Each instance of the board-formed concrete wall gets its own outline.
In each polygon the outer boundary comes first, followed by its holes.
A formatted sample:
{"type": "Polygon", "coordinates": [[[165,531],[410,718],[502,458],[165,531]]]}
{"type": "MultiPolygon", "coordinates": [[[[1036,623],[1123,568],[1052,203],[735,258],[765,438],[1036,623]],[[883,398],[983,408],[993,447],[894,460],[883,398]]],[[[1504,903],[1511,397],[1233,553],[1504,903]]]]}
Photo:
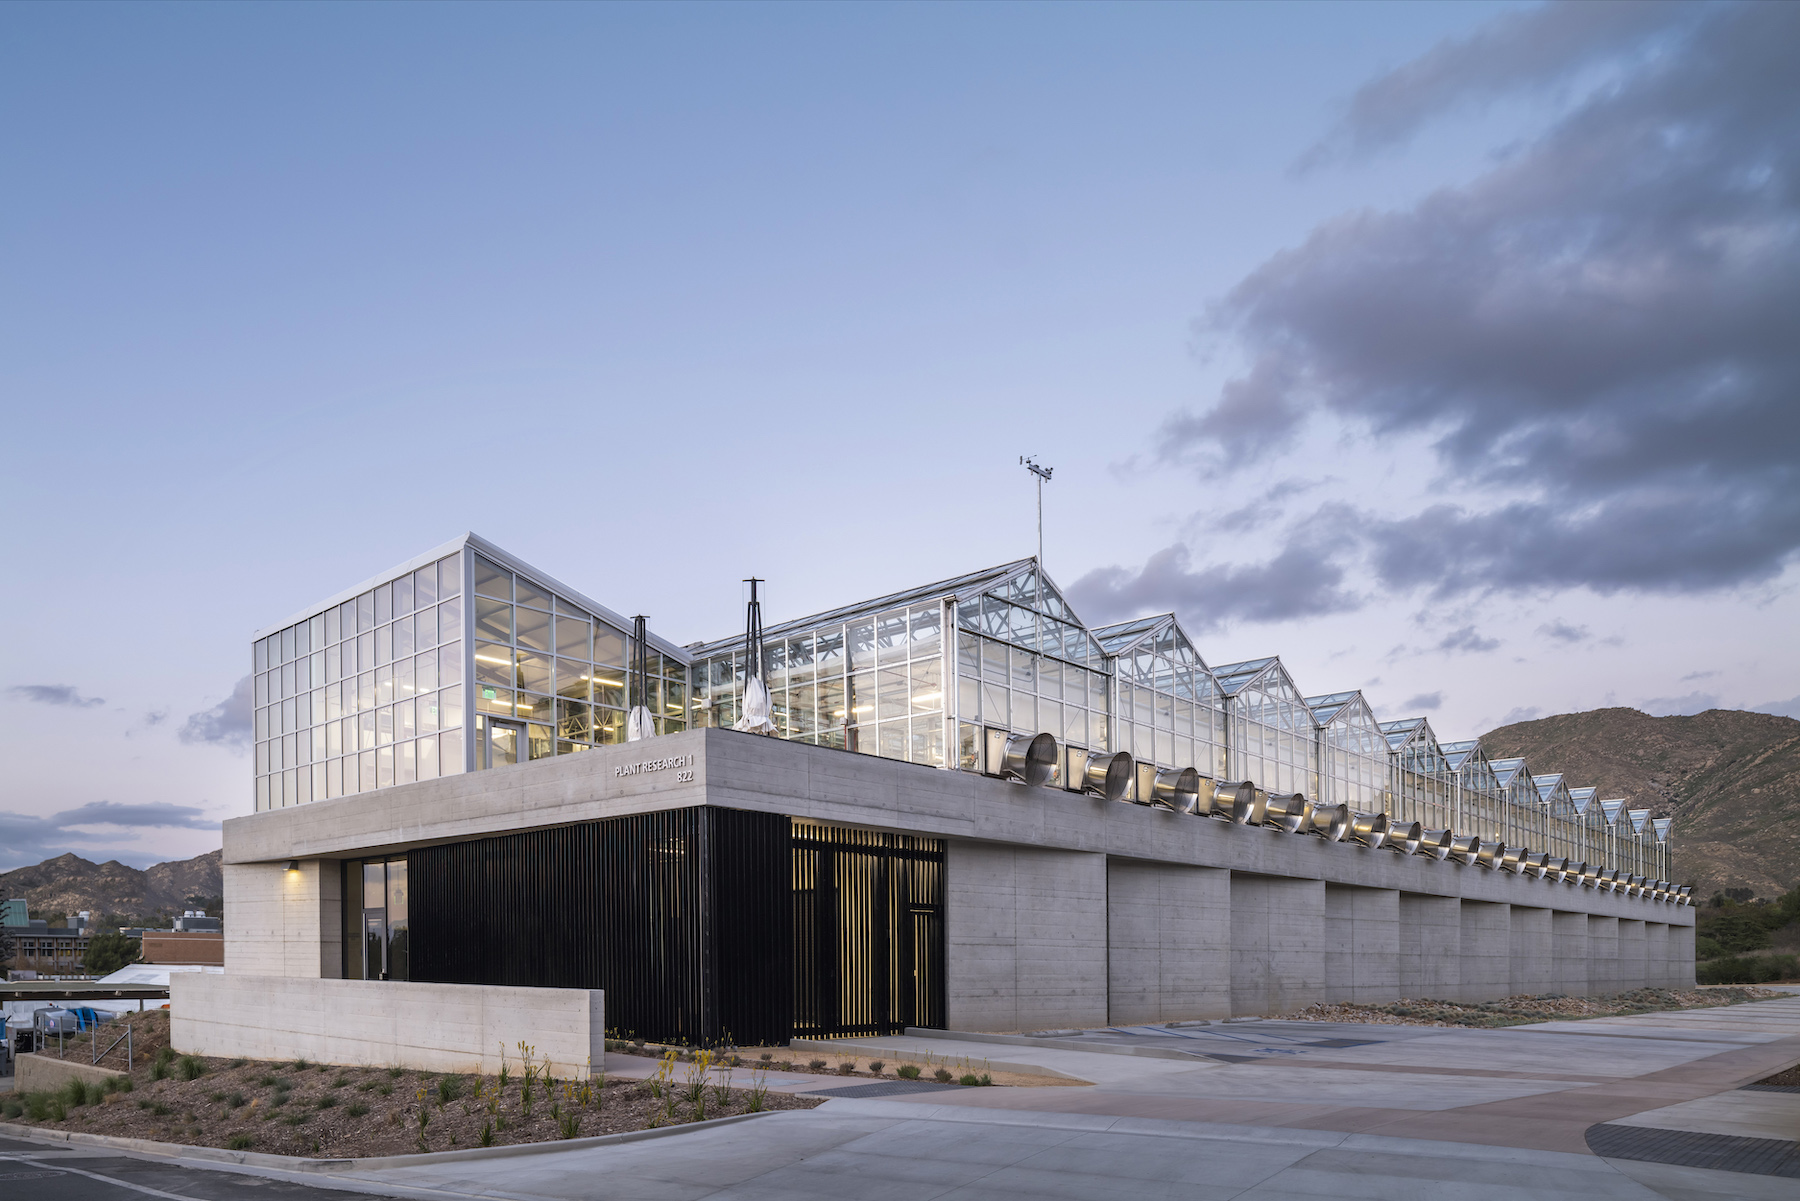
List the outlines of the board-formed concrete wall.
{"type": "Polygon", "coordinates": [[[1461,943],[1460,902],[1453,898],[1401,893],[1399,899],[1398,998],[1451,1000],[1459,996],[1461,977],[1459,952],[1461,943]]]}
{"type": "Polygon", "coordinates": [[[946,1003],[949,1028],[966,1030],[1011,1031],[1103,1025],[1107,1023],[1107,861],[1104,855],[951,840],[946,849],[946,1003]]]}
{"type": "Polygon", "coordinates": [[[1606,917],[1589,914],[1587,921],[1588,959],[1588,994],[1603,995],[1621,991],[1621,978],[1619,954],[1619,920],[1615,917],[1606,917]]]}
{"type": "Polygon", "coordinates": [[[1400,894],[1396,891],[1327,884],[1325,899],[1325,1000],[1383,1004],[1399,996],[1401,931],[1400,894]]]}
{"type": "Polygon", "coordinates": [[[1108,929],[1107,968],[1109,1023],[1117,1025],[1230,1016],[1230,873],[1222,870],[1112,859],[1108,864],[1107,897],[1108,929]]]}
{"type": "Polygon", "coordinates": [[[225,959],[228,972],[285,977],[339,978],[342,974],[341,868],[338,860],[301,859],[298,870],[288,872],[284,863],[223,864],[223,880],[231,916],[224,924],[225,959]]]}
{"type": "Polygon", "coordinates": [[[1230,890],[1231,982],[1232,1007],[1234,1015],[1261,1015],[1291,1012],[1325,1000],[1325,885],[1322,881],[1289,879],[1232,873],[1230,890]]]}
{"type": "Polygon", "coordinates": [[[1459,958],[1460,985],[1457,999],[1472,1002],[1500,999],[1508,994],[1511,981],[1511,925],[1509,906],[1482,902],[1462,901],[1460,917],[1461,937],[1456,952],[1459,958]]]}
{"type": "Polygon", "coordinates": [[[1541,995],[1552,991],[1555,970],[1552,910],[1516,906],[1511,909],[1510,965],[1509,990],[1512,995],[1541,995]]]}
{"type": "Polygon", "coordinates": [[[1617,981],[1619,990],[1624,991],[1643,987],[1646,979],[1645,936],[1645,923],[1641,920],[1620,918],[1618,922],[1618,972],[1617,981]]]}
{"type": "Polygon", "coordinates": [[[1570,996],[1585,996],[1589,989],[1589,968],[1588,915],[1557,911],[1552,914],[1552,950],[1553,970],[1551,990],[1570,996]]]}
{"type": "Polygon", "coordinates": [[[497,1074],[504,1055],[518,1069],[521,1040],[550,1062],[552,1075],[582,1077],[604,1056],[604,1005],[601,991],[244,975],[177,972],[171,978],[171,1041],[176,1051],[210,1056],[273,1060],[305,1058],[320,1063],[363,1066],[393,1066],[440,1072],[497,1074]]]}

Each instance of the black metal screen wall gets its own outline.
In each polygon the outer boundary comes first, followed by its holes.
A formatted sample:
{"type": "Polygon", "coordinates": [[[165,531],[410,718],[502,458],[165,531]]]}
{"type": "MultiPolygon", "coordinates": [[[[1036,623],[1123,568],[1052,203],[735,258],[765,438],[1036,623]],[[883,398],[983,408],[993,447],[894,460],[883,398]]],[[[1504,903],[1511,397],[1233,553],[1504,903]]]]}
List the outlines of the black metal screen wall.
{"type": "Polygon", "coordinates": [[[943,849],[942,841],[824,826],[796,820],[793,824],[793,929],[794,1033],[812,1036],[890,1034],[909,1026],[942,1027],[944,1014],[943,849]]]}
{"type": "Polygon", "coordinates": [[[652,813],[410,851],[413,981],[605,989],[608,1028],[627,1035],[697,1044],[783,1042],[790,1036],[792,1015],[789,820],[783,816],[704,807],[652,813]]]}

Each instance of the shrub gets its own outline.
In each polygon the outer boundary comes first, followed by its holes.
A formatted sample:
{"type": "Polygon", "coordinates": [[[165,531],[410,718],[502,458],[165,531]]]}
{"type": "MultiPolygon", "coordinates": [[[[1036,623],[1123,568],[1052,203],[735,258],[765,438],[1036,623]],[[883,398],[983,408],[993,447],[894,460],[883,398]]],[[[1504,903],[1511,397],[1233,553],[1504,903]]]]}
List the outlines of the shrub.
{"type": "Polygon", "coordinates": [[[456,1076],[446,1075],[438,1078],[436,1086],[436,1095],[440,1109],[452,1101],[457,1100],[460,1095],[460,1081],[456,1076]]]}
{"type": "Polygon", "coordinates": [[[813,1071],[817,1072],[824,1071],[827,1066],[827,1061],[816,1058],[808,1061],[808,1068],[813,1071]]]}
{"type": "Polygon", "coordinates": [[[247,1060],[241,1058],[237,1058],[230,1061],[226,1067],[233,1070],[246,1066],[247,1060]]]}
{"type": "Polygon", "coordinates": [[[247,1102],[245,1096],[240,1092],[233,1092],[227,1097],[226,1102],[229,1107],[234,1109],[243,1107],[247,1102]]]}
{"type": "Polygon", "coordinates": [[[9,1120],[16,1119],[24,1113],[25,1106],[15,1098],[8,1097],[0,1106],[0,1115],[9,1120]]]}
{"type": "Polygon", "coordinates": [[[52,1098],[49,1104],[50,1117],[56,1121],[65,1121],[68,1115],[66,1106],[61,1098],[52,1098]]]}
{"type": "Polygon", "coordinates": [[[303,1056],[294,1061],[292,1066],[294,1071],[307,1071],[312,1065],[303,1056]]]}
{"type": "Polygon", "coordinates": [[[1697,965],[1696,973],[1697,982],[1701,984],[1755,984],[1800,977],[1800,957],[1791,954],[1766,956],[1734,957],[1719,959],[1697,965]]]}
{"type": "Polygon", "coordinates": [[[168,1106],[160,1102],[152,1101],[149,1107],[149,1112],[154,1116],[167,1116],[170,1112],[168,1106]]]}
{"type": "Polygon", "coordinates": [[[196,1055],[182,1055],[177,1064],[177,1076],[183,1081],[191,1081],[196,1079],[205,1072],[205,1068],[202,1062],[196,1055]]]}
{"type": "Polygon", "coordinates": [[[494,1143],[494,1124],[490,1121],[485,1124],[480,1133],[479,1140],[479,1144],[483,1147],[491,1147],[494,1143]]]}
{"type": "Polygon", "coordinates": [[[954,1075],[949,1069],[940,1067],[934,1071],[934,1078],[941,1083],[949,1083],[953,1081],[954,1075]]]}
{"type": "Polygon", "coordinates": [[[360,1102],[355,1102],[346,1107],[346,1113],[353,1118],[364,1116],[369,1112],[369,1106],[360,1102]]]}
{"type": "Polygon", "coordinates": [[[878,1060],[871,1060],[868,1066],[871,1073],[876,1076],[880,1076],[886,1065],[884,1061],[878,1060]]]}
{"type": "Polygon", "coordinates": [[[848,1075],[853,1073],[856,1065],[853,1061],[845,1061],[838,1064],[838,1073],[841,1075],[848,1075]]]}
{"type": "Polygon", "coordinates": [[[49,1094],[38,1092],[32,1092],[25,1096],[24,1101],[28,1116],[33,1121],[43,1121],[49,1119],[51,1098],[49,1094]]]}
{"type": "Polygon", "coordinates": [[[572,1139],[578,1136],[579,1122],[579,1112],[574,1109],[558,1117],[558,1124],[559,1134],[562,1139],[572,1139]]]}
{"type": "Polygon", "coordinates": [[[271,1074],[264,1074],[256,1079],[255,1083],[260,1086],[265,1087],[275,1087],[277,1084],[277,1078],[271,1074]]]}
{"type": "Polygon", "coordinates": [[[403,1069],[396,1067],[390,1067],[386,1069],[387,1076],[391,1079],[398,1079],[403,1073],[403,1069]]]}
{"type": "Polygon", "coordinates": [[[336,1088],[341,1088],[346,1086],[350,1083],[348,1077],[340,1072],[332,1081],[331,1087],[336,1088]]]}
{"type": "Polygon", "coordinates": [[[65,1082],[55,1095],[66,1105],[72,1107],[78,1107],[87,1103],[87,1087],[85,1082],[77,1079],[70,1079],[65,1082]]]}
{"type": "Polygon", "coordinates": [[[964,1086],[976,1086],[981,1083],[980,1078],[973,1073],[967,1073],[960,1077],[958,1083],[964,1086]]]}
{"type": "Polygon", "coordinates": [[[253,1146],[254,1140],[249,1134],[237,1134],[227,1138],[226,1147],[232,1150],[245,1150],[253,1146]]]}
{"type": "Polygon", "coordinates": [[[219,1103],[225,1101],[225,1094],[221,1091],[214,1091],[208,1095],[208,1100],[213,1103],[219,1103]]]}
{"type": "Polygon", "coordinates": [[[919,1079],[921,1072],[920,1066],[913,1064],[906,1064],[896,1068],[896,1075],[902,1079],[913,1080],[919,1079]]]}
{"type": "Polygon", "coordinates": [[[767,1063],[773,1060],[773,1054],[767,1051],[760,1053],[760,1060],[767,1063]]]}
{"type": "Polygon", "coordinates": [[[334,1107],[337,1103],[337,1099],[335,1095],[330,1093],[325,1093],[316,1099],[315,1106],[317,1109],[322,1110],[334,1107]]]}

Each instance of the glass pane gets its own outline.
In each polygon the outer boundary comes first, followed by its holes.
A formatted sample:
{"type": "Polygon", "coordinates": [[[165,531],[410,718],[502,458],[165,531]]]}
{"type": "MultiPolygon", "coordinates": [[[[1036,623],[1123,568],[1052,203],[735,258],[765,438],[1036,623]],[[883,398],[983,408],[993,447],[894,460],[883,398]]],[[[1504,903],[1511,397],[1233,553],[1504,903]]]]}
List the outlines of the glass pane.
{"type": "Polygon", "coordinates": [[[553,607],[550,596],[522,577],[516,577],[515,582],[515,603],[548,611],[553,607]]]}
{"type": "Polygon", "coordinates": [[[462,682],[463,677],[463,666],[459,642],[452,641],[438,647],[438,686],[462,682]]]}
{"type": "Polygon", "coordinates": [[[366,592],[357,597],[357,631],[361,633],[372,629],[375,624],[374,593],[366,592]]]}
{"type": "Polygon", "coordinates": [[[394,705],[395,740],[407,740],[415,737],[418,732],[415,720],[414,703],[410,700],[404,700],[394,705]]]}
{"type": "Polygon", "coordinates": [[[476,692],[476,712],[493,713],[508,717],[512,716],[514,705],[514,694],[510,689],[478,686],[476,692]]]}
{"type": "Polygon", "coordinates": [[[477,596],[476,602],[476,637],[509,643],[513,641],[513,608],[510,604],[477,596]]]}
{"type": "Polygon", "coordinates": [[[447,775],[462,773],[465,769],[462,731],[456,730],[442,734],[439,739],[440,746],[439,755],[440,774],[447,775]]]}
{"type": "Polygon", "coordinates": [[[253,646],[253,671],[260,673],[266,671],[268,667],[268,639],[256,640],[253,646]]]}
{"type": "Polygon", "coordinates": [[[376,766],[376,787],[387,787],[392,785],[394,781],[394,749],[391,745],[378,748],[374,753],[376,766]]]}
{"type": "Polygon", "coordinates": [[[514,652],[511,648],[491,643],[478,642],[475,647],[475,679],[477,683],[509,688],[513,686],[515,679],[514,652]]]}
{"type": "Polygon", "coordinates": [[[554,741],[551,728],[546,725],[532,723],[527,726],[529,759],[534,760],[551,757],[554,752],[554,741]]]}
{"type": "Polygon", "coordinates": [[[922,653],[934,653],[940,639],[941,610],[935,605],[928,608],[914,609],[911,614],[911,640],[915,657],[922,653]]]}
{"type": "Polygon", "coordinates": [[[905,716],[909,711],[909,681],[906,667],[902,664],[898,666],[884,666],[878,671],[879,703],[879,718],[885,721],[890,718],[905,716]]]}
{"type": "Polygon", "coordinates": [[[517,716],[531,718],[547,725],[555,721],[555,703],[552,697],[521,692],[516,695],[515,710],[517,716]]]}
{"type": "Polygon", "coordinates": [[[375,704],[380,705],[391,703],[396,697],[395,685],[396,677],[393,665],[388,665],[379,669],[374,673],[376,684],[376,693],[375,704]]]}
{"type": "Polygon", "coordinates": [[[413,742],[408,741],[399,744],[394,748],[396,753],[396,783],[410,783],[416,779],[416,770],[415,747],[413,742]]]}
{"type": "Polygon", "coordinates": [[[594,663],[622,667],[626,666],[625,653],[626,640],[625,635],[609,626],[602,624],[596,626],[593,649],[593,659],[594,663]]]}
{"type": "Polygon", "coordinates": [[[529,691],[548,694],[552,691],[551,676],[551,660],[550,656],[521,651],[517,654],[516,675],[517,687],[529,691]]]}
{"type": "Polygon", "coordinates": [[[874,667],[874,652],[875,628],[872,622],[851,623],[848,627],[850,670],[864,670],[874,667]]]}
{"type": "Polygon", "coordinates": [[[438,594],[440,599],[460,595],[462,590],[461,555],[457,553],[438,561],[438,594]]]}
{"type": "Polygon", "coordinates": [[[356,600],[350,600],[338,605],[340,639],[348,639],[354,636],[357,631],[356,626],[356,600]]]}
{"type": "Polygon", "coordinates": [[[545,651],[550,650],[550,618],[548,614],[534,609],[520,607],[515,610],[515,618],[517,625],[517,641],[520,646],[545,651]]]}
{"type": "Polygon", "coordinates": [[[625,685],[625,674],[620,670],[611,670],[597,665],[592,675],[593,690],[592,697],[595,702],[619,708],[626,708],[625,685]]]}
{"type": "Polygon", "coordinates": [[[616,745],[625,742],[626,722],[626,714],[620,709],[595,709],[593,715],[595,726],[595,742],[607,745],[616,745]]]}
{"type": "Polygon", "coordinates": [[[452,599],[438,605],[438,642],[445,642],[461,637],[462,633],[461,611],[462,603],[460,599],[452,599]]]}
{"type": "Polygon", "coordinates": [[[438,600],[437,583],[437,566],[433,564],[420,569],[414,573],[414,584],[415,604],[421,608],[430,606],[438,600]]]}
{"type": "Polygon", "coordinates": [[[884,722],[879,726],[879,740],[877,753],[882,757],[897,759],[906,759],[908,752],[908,722],[904,719],[884,722]]]}
{"type": "MultiPolygon", "coordinates": [[[[474,561],[474,590],[478,597],[489,597],[510,603],[512,599],[512,580],[511,573],[500,568],[478,555],[474,561]]],[[[445,595],[451,594],[448,588],[440,588],[445,595]]],[[[440,585],[444,582],[440,575],[440,585]]]]}
{"type": "Polygon", "coordinates": [[[555,692],[561,697],[584,701],[589,700],[592,670],[587,663],[561,658],[555,659],[555,692]]]}
{"type": "Polygon", "coordinates": [[[375,710],[373,715],[375,719],[375,738],[376,746],[380,747],[391,743],[394,737],[394,706],[388,705],[375,710]]]}
{"type": "Polygon", "coordinates": [[[392,656],[397,659],[409,656],[415,651],[414,635],[414,619],[409,616],[394,622],[392,629],[392,656]]]}
{"type": "Polygon", "coordinates": [[[560,655],[571,656],[590,661],[592,636],[592,627],[586,620],[560,615],[555,619],[555,650],[560,655]]]}
{"type": "Polygon", "coordinates": [[[435,733],[439,727],[438,711],[439,694],[432,692],[420,696],[414,703],[417,717],[417,729],[420,734],[435,733]]]}
{"type": "Polygon", "coordinates": [[[912,709],[917,712],[942,710],[943,706],[941,659],[935,658],[913,661],[910,667],[912,709]]]}
{"type": "Polygon", "coordinates": [[[419,692],[430,691],[438,686],[437,675],[437,662],[435,652],[428,652],[418,656],[413,660],[414,686],[419,692]]]}
{"type": "Polygon", "coordinates": [[[412,574],[397,578],[392,584],[394,612],[397,617],[411,613],[415,607],[413,597],[412,574]]]}
{"type": "Polygon", "coordinates": [[[385,584],[374,589],[374,621],[376,625],[383,625],[390,621],[392,616],[392,590],[391,585],[385,584]]]}
{"type": "Polygon", "coordinates": [[[417,742],[417,761],[418,779],[425,780],[437,778],[439,774],[438,763],[438,739],[434,737],[424,737],[417,742]]]}
{"type": "MultiPolygon", "coordinates": [[[[438,718],[440,726],[446,730],[460,727],[463,723],[463,694],[461,686],[454,686],[442,690],[439,694],[439,707],[438,718]]],[[[461,770],[460,766],[455,770],[461,770]]]]}
{"type": "Polygon", "coordinates": [[[590,707],[585,703],[563,699],[556,701],[556,723],[558,737],[565,740],[590,741],[592,736],[592,719],[590,707]]]}
{"type": "Polygon", "coordinates": [[[912,762],[937,766],[944,766],[944,729],[941,720],[916,720],[912,723],[911,742],[909,758],[912,762]]]}
{"type": "Polygon", "coordinates": [[[365,909],[384,909],[387,905],[385,866],[380,862],[367,863],[363,863],[362,904],[365,909]]]}

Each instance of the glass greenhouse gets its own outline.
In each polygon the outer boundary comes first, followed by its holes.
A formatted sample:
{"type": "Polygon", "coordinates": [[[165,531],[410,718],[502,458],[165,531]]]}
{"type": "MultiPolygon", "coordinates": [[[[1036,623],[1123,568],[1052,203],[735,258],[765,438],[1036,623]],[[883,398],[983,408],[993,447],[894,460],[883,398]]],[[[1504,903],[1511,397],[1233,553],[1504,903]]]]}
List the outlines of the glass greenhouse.
{"type": "MultiPolygon", "coordinates": [[[[1512,759],[1490,759],[1476,740],[1443,743],[1423,716],[1382,722],[1360,690],[1306,696],[1277,656],[1210,667],[1172,613],[1090,628],[1034,560],[1027,558],[768,627],[762,649],[777,737],[946,769],[981,770],[989,734],[1051,734],[1059,746],[1098,754],[1127,752],[1136,763],[1292,794],[1652,878],[1668,879],[1670,823],[1512,759]]],[[[633,676],[633,622],[481,539],[469,534],[254,635],[256,809],[276,808],[623,742],[632,707],[649,709],[656,733],[733,725],[742,715],[745,637],[679,646],[648,633],[643,680],[633,676]]]]}

